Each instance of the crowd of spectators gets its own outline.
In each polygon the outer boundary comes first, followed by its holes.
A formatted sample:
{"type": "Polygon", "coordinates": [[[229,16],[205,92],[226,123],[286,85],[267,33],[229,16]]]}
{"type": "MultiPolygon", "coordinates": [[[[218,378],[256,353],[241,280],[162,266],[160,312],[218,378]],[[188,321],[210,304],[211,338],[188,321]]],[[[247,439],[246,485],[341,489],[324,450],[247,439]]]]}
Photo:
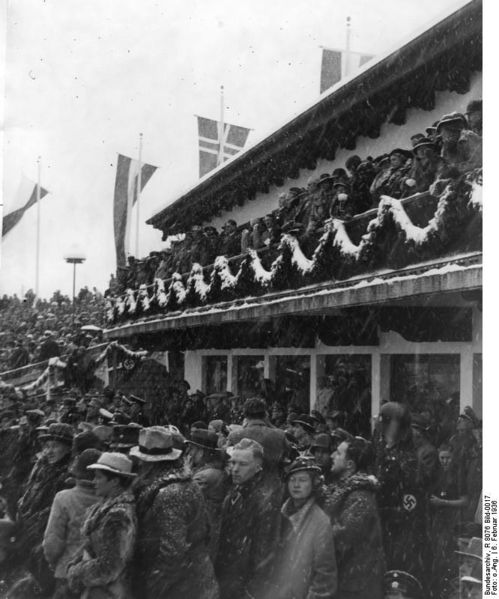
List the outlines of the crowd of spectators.
{"type": "Polygon", "coordinates": [[[240,226],[232,219],[227,221],[220,232],[213,226],[192,226],[181,239],[176,238],[168,249],[151,252],[147,258],[139,260],[131,256],[126,267],[118,270],[117,277],[111,276],[109,292],[113,296],[128,288],[135,289],[143,284],[151,285],[156,278],[167,280],[176,272],[188,273],[194,263],[205,266],[213,263],[217,255],[236,256],[251,248],[258,250],[277,243],[283,233],[291,233],[297,237],[305,250],[311,252],[317,245],[325,220],[331,217],[348,220],[356,215],[377,207],[383,194],[399,200],[431,189],[437,180],[455,178],[482,165],[482,100],[473,100],[468,105],[465,114],[455,112],[447,114],[427,128],[424,133],[416,133],[410,137],[411,148],[397,148],[379,156],[362,158],[354,154],[346,160],[345,168],[336,168],[333,172],[314,175],[309,179],[306,188],[294,187],[279,195],[279,207],[269,214],[240,226]]]}
{"type": "Polygon", "coordinates": [[[169,597],[284,599],[456,599],[461,596],[478,597],[481,590],[481,477],[482,451],[481,420],[467,407],[443,433],[424,413],[410,411],[408,405],[391,401],[383,404],[372,434],[359,438],[332,417],[324,419],[318,412],[282,414],[261,397],[246,399],[241,411],[215,411],[210,401],[199,403],[210,408],[206,412],[184,411],[151,423],[152,413],[142,398],[107,389],[100,393],[68,390],[49,396],[38,396],[23,405],[14,395],[5,395],[1,402],[0,449],[10,458],[0,461],[1,494],[0,509],[0,560],[4,573],[4,589],[12,599],[39,596],[61,598],[103,596],[157,598],[168,592],[169,597]]]}
{"type": "Polygon", "coordinates": [[[104,296],[94,287],[92,291],[85,287],[80,290],[74,302],[57,290],[49,300],[37,299],[32,291],[28,291],[22,300],[15,294],[11,296],[4,295],[0,300],[0,372],[16,369],[32,363],[42,362],[56,356],[67,356],[78,346],[87,346],[99,342],[99,336],[94,333],[82,331],[82,326],[91,325],[100,328],[104,320],[104,296]]]}

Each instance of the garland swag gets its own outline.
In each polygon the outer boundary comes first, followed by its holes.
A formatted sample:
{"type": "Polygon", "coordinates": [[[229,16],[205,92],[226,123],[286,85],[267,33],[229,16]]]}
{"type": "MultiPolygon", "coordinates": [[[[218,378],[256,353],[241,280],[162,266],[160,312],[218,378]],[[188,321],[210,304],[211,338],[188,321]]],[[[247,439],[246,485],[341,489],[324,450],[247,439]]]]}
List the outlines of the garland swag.
{"type": "Polygon", "coordinates": [[[398,268],[442,255],[455,240],[460,240],[464,230],[473,222],[480,221],[482,213],[482,173],[480,169],[458,180],[437,181],[431,193],[439,198],[435,214],[425,227],[414,225],[400,201],[383,195],[376,216],[369,223],[358,245],[351,241],[343,221],[334,218],[326,222],[324,232],[311,259],[304,255],[297,239],[288,233],[282,236],[279,246],[279,254],[268,271],[264,268],[257,253],[250,249],[234,275],[226,256],[217,256],[209,280],[205,281],[205,274],[200,264],[194,264],[185,285],[179,272],[174,274],[167,292],[163,281],[157,278],[150,288],[143,286],[137,291],[128,289],[123,297],[109,298],[106,310],[109,324],[154,314],[162,314],[199,306],[263,294],[269,291],[296,288],[324,281],[344,280],[358,274],[382,267],[398,268]]]}

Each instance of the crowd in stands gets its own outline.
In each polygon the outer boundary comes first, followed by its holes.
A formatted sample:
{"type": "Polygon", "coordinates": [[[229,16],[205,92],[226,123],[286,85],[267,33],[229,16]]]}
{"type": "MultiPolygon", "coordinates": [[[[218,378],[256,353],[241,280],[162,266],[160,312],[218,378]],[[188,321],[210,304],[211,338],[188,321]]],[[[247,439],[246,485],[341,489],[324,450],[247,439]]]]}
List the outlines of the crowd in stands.
{"type": "Polygon", "coordinates": [[[74,307],[71,299],[57,290],[50,300],[36,299],[33,291],[28,291],[22,300],[16,295],[10,296],[4,295],[0,300],[0,372],[16,369],[30,364],[44,361],[56,356],[67,356],[80,346],[86,347],[99,341],[99,336],[94,333],[84,332],[80,329],[86,325],[102,326],[104,321],[104,296],[95,288],[91,291],[86,286],[76,295],[74,307]]]}
{"type": "Polygon", "coordinates": [[[359,438],[334,414],[283,412],[262,397],[248,398],[240,409],[216,396],[204,398],[199,391],[187,397],[188,383],[178,385],[186,400],[183,411],[169,410],[158,417],[153,406],[137,396],[120,393],[108,388],[99,393],[69,389],[20,401],[14,392],[0,394],[1,499],[0,552],[5,596],[14,599],[37,597],[78,597],[231,599],[246,596],[258,599],[449,599],[481,596],[481,422],[470,407],[443,425],[424,412],[410,412],[408,404],[390,402],[383,404],[372,434],[359,438]]]}
{"type": "Polygon", "coordinates": [[[116,295],[128,288],[135,289],[143,284],[151,285],[156,278],[167,280],[176,272],[188,273],[194,263],[205,266],[213,263],[217,255],[236,256],[251,248],[258,250],[277,243],[283,233],[291,233],[297,237],[305,251],[311,253],[317,244],[325,221],[331,217],[345,220],[378,206],[381,196],[385,195],[399,199],[430,190],[437,181],[455,178],[482,166],[482,100],[473,100],[468,104],[465,115],[456,112],[447,114],[427,128],[424,133],[416,133],[410,137],[411,149],[395,148],[389,153],[363,159],[357,155],[349,156],[343,168],[336,168],[333,172],[311,176],[305,188],[293,187],[279,196],[279,207],[271,213],[239,227],[233,218],[227,221],[220,232],[213,226],[194,226],[186,232],[184,238],[173,241],[170,248],[151,252],[147,258],[138,260],[131,255],[126,268],[118,270],[117,277],[112,276],[109,288],[110,295],[116,295]]]}

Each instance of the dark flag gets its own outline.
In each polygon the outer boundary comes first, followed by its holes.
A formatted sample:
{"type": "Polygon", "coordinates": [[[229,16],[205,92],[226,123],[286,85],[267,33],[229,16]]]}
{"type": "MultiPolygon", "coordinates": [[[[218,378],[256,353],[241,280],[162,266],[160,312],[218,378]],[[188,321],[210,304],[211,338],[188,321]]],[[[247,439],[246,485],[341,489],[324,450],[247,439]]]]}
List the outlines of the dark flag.
{"type": "MultiPolygon", "coordinates": [[[[133,205],[137,200],[138,177],[139,171],[139,161],[120,154],[119,153],[117,168],[114,197],[114,226],[115,242],[117,261],[117,267],[124,267],[126,264],[126,250],[128,247],[130,223],[130,217],[133,205]]],[[[141,175],[141,192],[157,168],[157,167],[142,162],[141,175]]]]}
{"type": "Polygon", "coordinates": [[[373,55],[363,54],[355,52],[349,52],[348,54],[344,51],[338,50],[334,50],[323,48],[322,51],[321,77],[320,82],[320,94],[337,83],[348,74],[357,69],[373,58],[373,55]]]}
{"type": "MultiPolygon", "coordinates": [[[[3,217],[2,230],[2,238],[20,221],[24,214],[28,209],[36,204],[37,200],[37,184],[27,179],[24,179],[21,184],[12,210],[3,217]]],[[[49,193],[46,189],[40,187],[40,200],[49,193]]]]}
{"type": "Polygon", "coordinates": [[[200,177],[202,177],[223,162],[239,152],[245,146],[250,129],[234,125],[228,123],[224,123],[223,130],[223,135],[220,135],[221,123],[217,121],[198,116],[199,152],[200,161],[199,166],[200,177]]]}

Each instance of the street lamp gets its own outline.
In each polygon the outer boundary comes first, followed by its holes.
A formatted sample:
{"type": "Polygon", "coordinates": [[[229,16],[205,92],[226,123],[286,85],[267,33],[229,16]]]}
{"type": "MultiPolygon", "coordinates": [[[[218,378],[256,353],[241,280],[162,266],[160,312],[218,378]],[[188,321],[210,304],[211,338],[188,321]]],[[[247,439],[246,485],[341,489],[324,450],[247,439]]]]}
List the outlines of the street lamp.
{"type": "Polygon", "coordinates": [[[73,319],[74,321],[75,303],[75,293],[76,271],[76,265],[81,264],[86,260],[86,256],[82,252],[73,250],[63,257],[67,263],[73,264],[73,319]]]}

